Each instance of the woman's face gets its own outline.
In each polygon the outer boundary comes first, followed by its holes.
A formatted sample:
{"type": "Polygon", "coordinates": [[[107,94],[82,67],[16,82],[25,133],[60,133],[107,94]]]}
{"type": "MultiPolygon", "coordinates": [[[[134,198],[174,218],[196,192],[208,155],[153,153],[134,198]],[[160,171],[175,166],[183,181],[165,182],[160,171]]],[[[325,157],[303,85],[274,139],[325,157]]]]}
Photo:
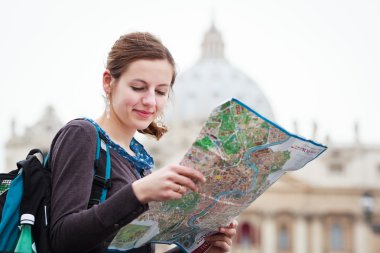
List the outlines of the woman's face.
{"type": "Polygon", "coordinates": [[[111,110],[111,119],[114,117],[129,130],[133,131],[147,128],[150,124],[163,110],[167,102],[173,74],[173,66],[166,60],[137,60],[129,65],[129,67],[123,73],[118,80],[112,79],[111,84],[111,92],[110,96],[111,110]]]}

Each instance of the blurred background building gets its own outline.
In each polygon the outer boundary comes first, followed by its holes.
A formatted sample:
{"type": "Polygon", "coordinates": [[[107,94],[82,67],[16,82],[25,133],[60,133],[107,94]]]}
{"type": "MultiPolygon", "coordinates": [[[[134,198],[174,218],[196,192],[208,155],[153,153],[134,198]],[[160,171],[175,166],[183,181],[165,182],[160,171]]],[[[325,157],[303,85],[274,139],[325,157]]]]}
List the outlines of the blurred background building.
{"type": "MultiPolygon", "coordinates": [[[[326,139],[326,144],[329,148],[324,154],[301,170],[287,174],[272,186],[238,217],[239,226],[232,253],[371,253],[380,252],[380,145],[368,145],[360,141],[358,124],[353,129],[353,141],[343,146],[326,139]]],[[[198,62],[188,70],[180,74],[174,87],[174,106],[169,112],[166,118],[170,131],[158,142],[142,140],[155,158],[157,167],[165,163],[178,162],[195,139],[204,121],[213,108],[228,98],[234,97],[242,101],[269,119],[275,120],[270,104],[257,84],[246,75],[234,67],[224,56],[224,43],[221,34],[213,24],[205,35],[201,46],[202,54],[198,62]]],[[[15,168],[15,162],[23,158],[30,148],[37,147],[47,151],[51,140],[62,124],[52,107],[48,107],[42,117],[35,125],[28,128],[20,136],[14,131],[16,122],[11,123],[12,134],[6,144],[6,168],[10,169],[15,168]]],[[[312,127],[315,135],[317,128],[316,124],[312,127]]]]}
{"type": "Polygon", "coordinates": [[[63,124],[54,110],[53,106],[47,106],[43,114],[39,120],[32,126],[28,127],[20,134],[17,133],[17,124],[15,119],[13,119],[10,126],[11,128],[11,135],[9,139],[5,144],[5,162],[6,170],[9,171],[17,168],[16,163],[21,160],[25,159],[30,149],[34,148],[38,148],[45,153],[49,152],[50,144],[55,135],[58,131],[63,125],[63,124]]]}

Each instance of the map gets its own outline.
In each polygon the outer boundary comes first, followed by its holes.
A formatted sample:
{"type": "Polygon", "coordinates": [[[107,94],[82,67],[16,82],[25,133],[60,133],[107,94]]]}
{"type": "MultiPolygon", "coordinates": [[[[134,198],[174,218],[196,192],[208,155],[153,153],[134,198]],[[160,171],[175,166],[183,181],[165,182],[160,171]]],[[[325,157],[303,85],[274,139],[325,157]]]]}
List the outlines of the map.
{"type": "Polygon", "coordinates": [[[153,202],[149,203],[150,210],[143,214],[137,219],[120,230],[109,247],[110,250],[121,251],[139,247],[148,242],[171,244],[176,244],[185,252],[204,252],[208,247],[203,238],[217,232],[220,226],[226,226],[287,171],[298,170],[317,157],[328,148],[325,146],[289,133],[281,127],[270,121],[236,99],[231,99],[214,109],[205,123],[198,137],[183,158],[180,164],[200,170],[205,176],[207,180],[205,184],[199,185],[200,189],[198,193],[189,191],[180,199],[161,202],[153,202]]]}

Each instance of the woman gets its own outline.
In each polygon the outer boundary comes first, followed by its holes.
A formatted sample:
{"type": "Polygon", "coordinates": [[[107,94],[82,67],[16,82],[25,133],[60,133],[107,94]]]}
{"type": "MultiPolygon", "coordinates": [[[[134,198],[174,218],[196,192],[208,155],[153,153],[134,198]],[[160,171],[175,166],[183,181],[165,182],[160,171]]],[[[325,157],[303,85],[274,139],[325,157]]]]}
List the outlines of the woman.
{"type": "MultiPolygon", "coordinates": [[[[59,131],[52,144],[51,150],[52,186],[51,221],[52,227],[50,233],[52,247],[55,252],[104,252],[119,228],[129,223],[147,210],[149,201],[162,201],[181,198],[187,190],[197,191],[198,189],[194,181],[205,182],[204,176],[197,170],[179,165],[170,165],[150,173],[153,163],[152,159],[143,148],[133,137],[136,131],[159,138],[166,132],[166,128],[154,122],[163,112],[176,77],[174,60],[167,48],[156,38],[148,33],[131,33],[121,37],[115,43],[108,56],[107,67],[103,74],[103,88],[106,95],[106,110],[96,121],[91,123],[87,120],[79,120],[71,121],[59,131]],[[93,179],[93,164],[97,139],[94,124],[98,125],[106,137],[110,150],[112,169],[112,187],[107,194],[107,198],[103,203],[87,208],[93,179]]],[[[229,227],[219,228],[221,232],[206,239],[212,244],[208,252],[226,252],[230,250],[231,238],[235,235],[237,223],[233,222],[229,227]]],[[[154,245],[146,245],[129,252],[154,252],[154,245]]]]}

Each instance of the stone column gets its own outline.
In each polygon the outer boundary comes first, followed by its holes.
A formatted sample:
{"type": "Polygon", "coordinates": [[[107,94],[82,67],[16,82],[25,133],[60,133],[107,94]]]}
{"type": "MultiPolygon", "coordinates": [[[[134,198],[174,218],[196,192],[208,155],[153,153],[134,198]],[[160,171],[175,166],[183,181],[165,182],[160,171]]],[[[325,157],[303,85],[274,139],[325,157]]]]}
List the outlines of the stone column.
{"type": "Polygon", "coordinates": [[[311,242],[310,240],[311,246],[311,253],[323,253],[323,232],[321,220],[319,216],[313,216],[311,220],[311,242]]]}
{"type": "Polygon", "coordinates": [[[371,251],[369,245],[371,245],[371,239],[370,241],[371,236],[369,233],[369,227],[362,218],[358,218],[355,220],[354,227],[354,252],[357,253],[367,252],[370,253],[371,251]]]}
{"type": "Polygon", "coordinates": [[[301,214],[302,215],[297,215],[296,218],[294,228],[294,235],[292,236],[293,240],[294,250],[295,253],[304,253],[308,251],[308,232],[306,220],[305,216],[301,214]]]}
{"type": "Polygon", "coordinates": [[[267,214],[263,216],[262,229],[262,253],[276,253],[276,244],[277,246],[276,239],[276,227],[274,217],[275,216],[267,214]]]}

